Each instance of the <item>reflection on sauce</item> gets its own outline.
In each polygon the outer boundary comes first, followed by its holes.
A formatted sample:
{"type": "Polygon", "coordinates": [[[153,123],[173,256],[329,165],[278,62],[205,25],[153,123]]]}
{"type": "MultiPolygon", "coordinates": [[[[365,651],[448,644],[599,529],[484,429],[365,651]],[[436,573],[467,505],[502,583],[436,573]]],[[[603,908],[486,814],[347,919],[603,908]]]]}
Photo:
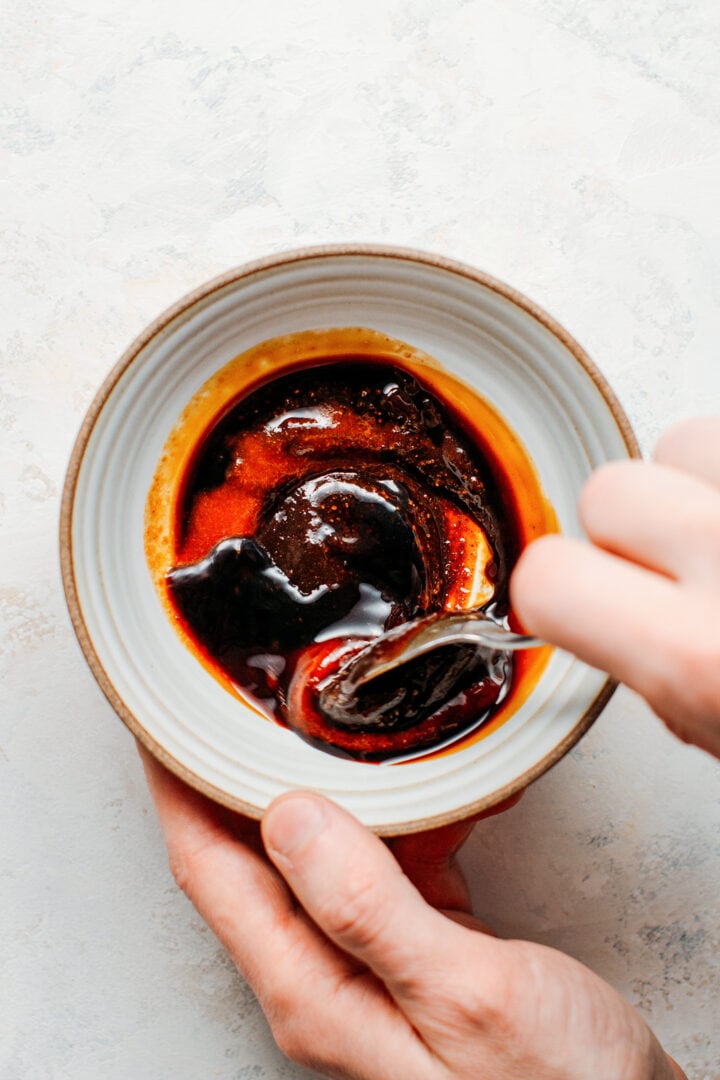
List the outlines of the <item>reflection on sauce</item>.
{"type": "Polygon", "coordinates": [[[356,329],[305,333],[263,344],[226,367],[193,399],[168,443],[148,499],[145,549],[159,589],[189,646],[232,690],[322,749],[368,761],[405,759],[469,737],[506,717],[531,692],[547,657],[480,659],[471,647],[447,647],[379,680],[354,718],[326,716],[319,710],[317,688],[349,655],[386,629],[434,611],[480,608],[512,625],[507,579],[521,548],[534,535],[554,528],[554,517],[522,448],[491,407],[424,355],[376,332],[356,329]]]}

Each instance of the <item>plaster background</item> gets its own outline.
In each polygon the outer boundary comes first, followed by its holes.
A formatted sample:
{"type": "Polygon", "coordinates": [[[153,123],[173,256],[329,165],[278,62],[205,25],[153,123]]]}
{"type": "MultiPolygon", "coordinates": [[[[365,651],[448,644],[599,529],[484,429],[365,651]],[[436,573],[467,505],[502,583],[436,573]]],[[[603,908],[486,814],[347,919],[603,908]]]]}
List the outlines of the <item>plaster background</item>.
{"type": "MultiPolygon", "coordinates": [[[[714,0],[309,0],[206,0],[201,4],[32,0],[18,7],[0,0],[0,523],[1,820],[0,865],[0,1075],[9,1080],[201,1080],[286,1079],[307,1075],[278,1055],[254,999],[171,880],[132,741],[96,688],[73,637],[59,584],[56,543],[58,497],[75,432],[97,386],[132,336],[179,295],[231,265],[289,247],[332,241],[384,241],[435,250],[470,262],[512,283],[550,310],[579,339],[611,380],[648,451],[661,428],[681,415],[717,410],[720,399],[720,79],[720,10],[714,0]]],[[[508,815],[480,825],[465,853],[479,913],[504,932],[558,945],[587,962],[634,1001],[694,1080],[720,1078],[720,914],[720,769],[708,759],[674,741],[630,692],[620,692],[587,738],[508,815]]]]}

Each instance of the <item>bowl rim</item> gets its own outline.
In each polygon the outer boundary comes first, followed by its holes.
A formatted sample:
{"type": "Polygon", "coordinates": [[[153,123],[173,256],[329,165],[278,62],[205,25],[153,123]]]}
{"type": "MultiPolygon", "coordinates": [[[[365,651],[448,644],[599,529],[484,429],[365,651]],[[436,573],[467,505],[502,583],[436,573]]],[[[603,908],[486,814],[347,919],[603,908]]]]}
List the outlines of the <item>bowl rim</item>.
{"type": "MultiPolygon", "coordinates": [[[[640,448],[627,416],[603,374],[573,336],[545,310],[514,287],[489,274],[452,258],[408,247],[371,243],[341,243],[310,246],[281,252],[236,266],[190,291],[159,314],[131,342],[100,385],[82,421],[70,455],[62,493],[59,522],[59,537],[61,576],[69,615],[87,664],[109,704],[139,742],[175,775],[215,802],[254,819],[262,818],[264,810],[224,791],[184,765],[149,734],[138,717],[128,708],[106,671],[97,652],[83,614],[75,576],[72,531],[76,488],[89,440],[103,408],[121,377],[141,352],[167,326],[198,303],[222,289],[256,273],[317,259],[344,257],[370,257],[418,263],[458,275],[501,295],[536,320],[564,345],[595,384],[615,422],[630,458],[641,458],[640,448]]],[[[387,826],[375,825],[372,830],[387,836],[427,830],[474,816],[499,805],[526,788],[565,756],[593,724],[617,688],[617,682],[609,677],[570,732],[544,757],[502,788],[453,810],[387,826]]]]}

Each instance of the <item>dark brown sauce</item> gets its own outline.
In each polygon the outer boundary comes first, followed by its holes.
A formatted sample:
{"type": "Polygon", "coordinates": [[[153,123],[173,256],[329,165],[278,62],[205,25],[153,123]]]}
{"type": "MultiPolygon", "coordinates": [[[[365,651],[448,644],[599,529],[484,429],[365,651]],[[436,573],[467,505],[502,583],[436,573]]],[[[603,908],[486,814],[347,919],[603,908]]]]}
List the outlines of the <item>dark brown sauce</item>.
{"type": "Polygon", "coordinates": [[[422,378],[382,360],[351,356],[290,371],[253,388],[228,408],[201,440],[182,477],[175,512],[175,566],[167,575],[168,596],[188,635],[205,656],[270,715],[322,749],[367,761],[406,757],[446,744],[486,722],[511,692],[515,663],[508,657],[482,660],[467,646],[441,650],[377,681],[354,717],[324,715],[319,708],[317,686],[353,652],[379,633],[410,619],[451,608],[478,605],[500,621],[509,621],[508,578],[523,538],[511,485],[498,469],[492,449],[422,378]]]}

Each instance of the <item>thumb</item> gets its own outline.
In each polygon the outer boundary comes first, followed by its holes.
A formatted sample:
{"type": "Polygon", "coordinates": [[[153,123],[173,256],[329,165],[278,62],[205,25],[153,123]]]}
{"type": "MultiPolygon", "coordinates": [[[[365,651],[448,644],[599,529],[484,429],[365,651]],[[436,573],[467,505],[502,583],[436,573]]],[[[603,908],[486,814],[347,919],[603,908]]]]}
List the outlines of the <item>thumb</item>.
{"type": "Polygon", "coordinates": [[[311,793],[294,793],[282,796],[271,805],[263,820],[262,833],[267,852],[311,918],[337,946],[366,964],[382,980],[396,1000],[416,998],[418,989],[447,967],[447,934],[459,929],[428,905],[403,873],[384,843],[334,803],[311,793]]]}

